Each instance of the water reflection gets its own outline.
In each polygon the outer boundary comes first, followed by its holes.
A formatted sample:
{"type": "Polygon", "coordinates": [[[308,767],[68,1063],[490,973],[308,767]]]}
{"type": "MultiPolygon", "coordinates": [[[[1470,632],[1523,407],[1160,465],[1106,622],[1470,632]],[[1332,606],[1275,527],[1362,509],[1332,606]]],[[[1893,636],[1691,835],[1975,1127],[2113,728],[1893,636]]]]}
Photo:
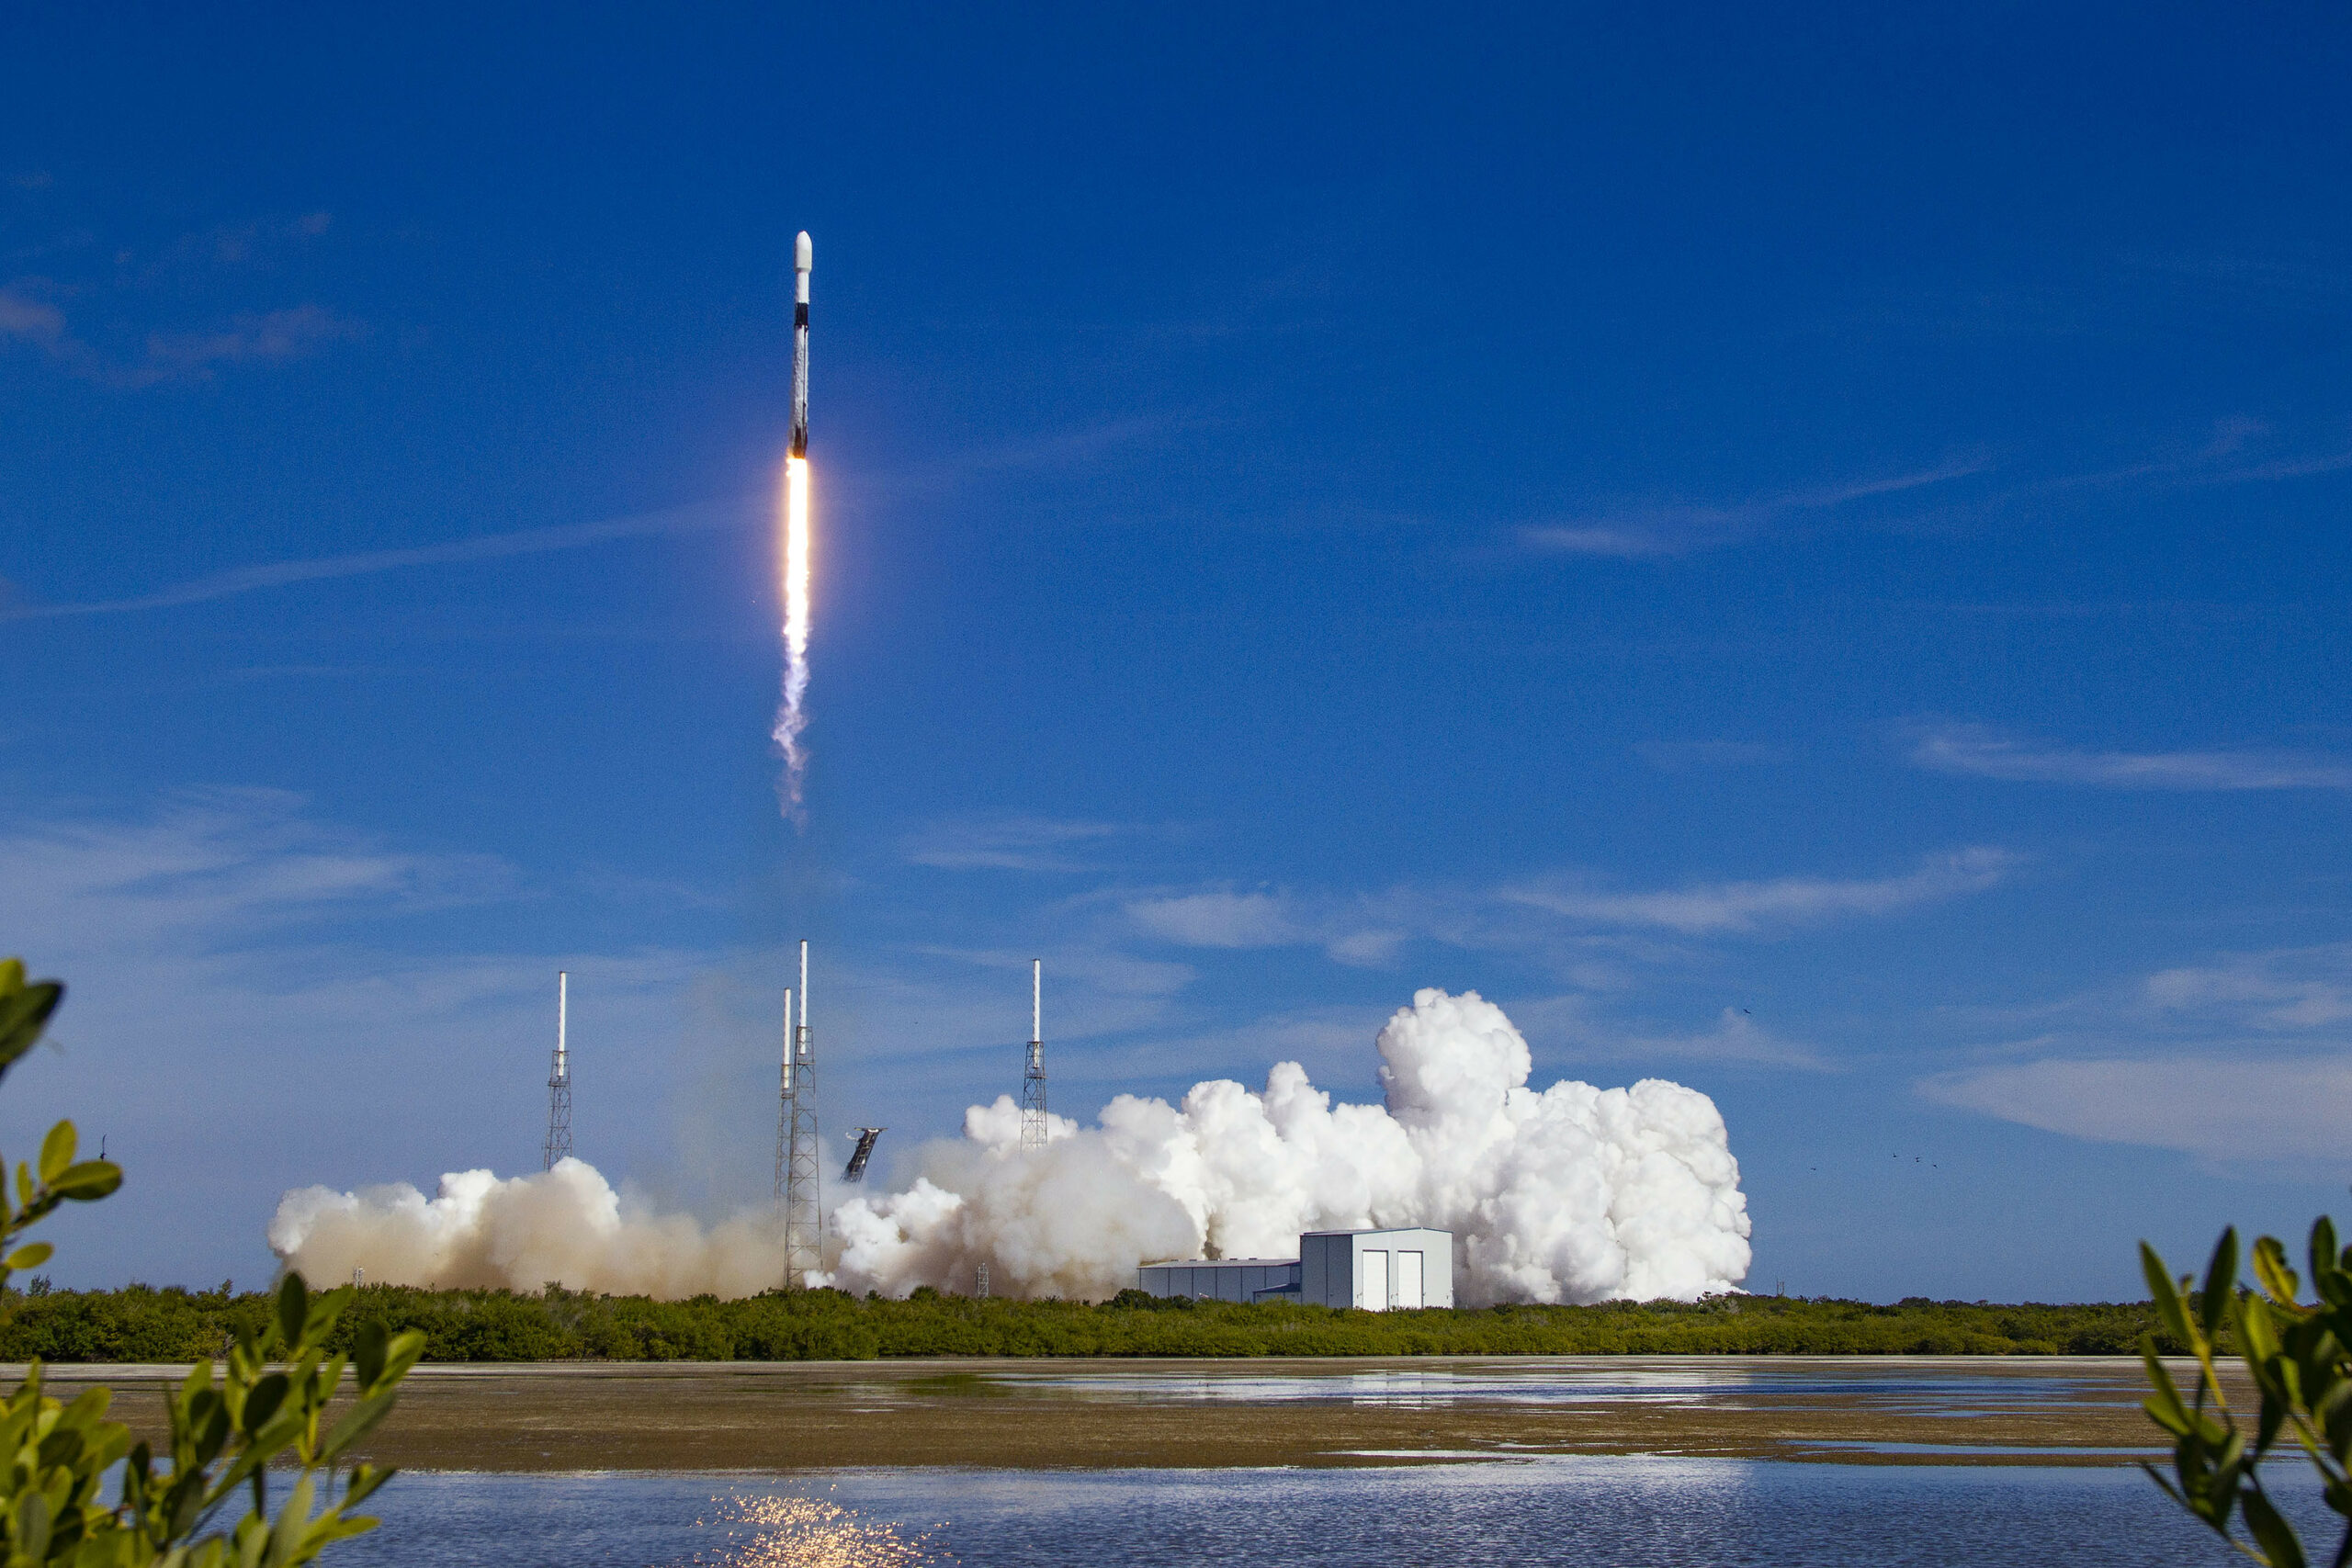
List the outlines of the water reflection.
{"type": "Polygon", "coordinates": [[[2059,1404],[2136,1406],[2142,1395],[2138,1365],[2119,1363],[2092,1371],[1976,1373],[1942,1367],[1831,1369],[1821,1364],[1687,1361],[1670,1366],[1537,1360],[1515,1365],[1478,1364],[1264,1371],[1218,1367],[1059,1370],[1009,1365],[871,1387],[877,1399],[900,1391],[925,1396],[1047,1394],[1110,1402],[1189,1402],[1256,1404],[1324,1401],[1419,1407],[1461,1403],[1566,1404],[1592,1403],[1674,1404],[1700,1399],[1736,1402],[1745,1395],[1776,1401],[1822,1399],[1861,1402],[1889,1413],[1965,1416],[1989,1410],[2059,1404]]]}
{"type": "MultiPolygon", "coordinates": [[[[834,1565],[1087,1568],[1115,1564],[1361,1564],[1494,1562],[1580,1568],[1598,1562],[1645,1568],[1988,1568],[2066,1562],[2070,1568],[2212,1564],[2229,1560],[2227,1551],[2132,1470],[1824,1464],[1631,1458],[1555,1458],[1391,1469],[1053,1472],[984,1470],[861,1470],[812,1478],[620,1473],[556,1475],[403,1474],[381,1496],[386,1528],[338,1552],[338,1568],[441,1568],[496,1562],[503,1568],[643,1568],[652,1565],[834,1565]]],[[[2329,1517],[2316,1494],[2286,1498],[2290,1510],[2314,1523],[2329,1517]]]]}
{"type": "Polygon", "coordinates": [[[750,1568],[907,1568],[954,1562],[953,1556],[932,1548],[922,1537],[905,1535],[896,1525],[866,1519],[857,1512],[821,1496],[738,1495],[723,1499],[712,1517],[695,1520],[696,1531],[722,1533],[724,1541],[697,1550],[692,1562],[750,1568]]]}

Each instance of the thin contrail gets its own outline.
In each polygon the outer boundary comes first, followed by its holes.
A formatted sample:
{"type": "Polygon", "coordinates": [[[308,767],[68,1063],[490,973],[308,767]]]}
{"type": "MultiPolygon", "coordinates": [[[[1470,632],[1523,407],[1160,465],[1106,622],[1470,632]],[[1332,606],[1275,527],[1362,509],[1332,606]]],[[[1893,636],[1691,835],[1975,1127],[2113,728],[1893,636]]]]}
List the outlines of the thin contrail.
{"type": "Polygon", "coordinates": [[[0,605],[0,621],[128,613],[192,604],[270,588],[426,566],[476,561],[582,547],[616,539],[720,527],[745,521],[752,515],[744,501],[704,502],[601,522],[489,535],[441,544],[257,565],[209,574],[146,594],[118,599],[68,604],[0,605]]]}

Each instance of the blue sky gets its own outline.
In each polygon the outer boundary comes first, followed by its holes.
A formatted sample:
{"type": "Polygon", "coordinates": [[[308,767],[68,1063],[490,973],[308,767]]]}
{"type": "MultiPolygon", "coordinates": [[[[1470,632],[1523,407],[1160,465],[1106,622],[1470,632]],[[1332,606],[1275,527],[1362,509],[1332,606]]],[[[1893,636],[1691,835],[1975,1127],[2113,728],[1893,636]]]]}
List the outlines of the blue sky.
{"type": "Polygon", "coordinates": [[[814,938],[829,1125],[887,1122],[883,1163],[1019,1080],[1028,958],[1045,957],[1057,1110],[1300,1060],[1344,1098],[1374,1098],[1372,1034],[1421,985],[1480,989],[1529,1033],[1540,1078],[1672,1077],[1716,1097],[1752,1198],[1758,1286],[1808,1293],[2064,1298],[2134,1294],[2137,1236],[2189,1256],[2229,1220],[2294,1233],[2345,1195],[2352,994],[2343,510],[2352,474],[2352,239],[2342,96],[2352,25],[2324,7],[1851,9],[951,8],[345,9],[31,6],[0,22],[1,944],[74,987],[51,1055],[11,1077],[0,1141],[71,1112],[130,1167],[123,1196],[61,1228],[62,1280],[260,1280],[279,1191],[537,1165],[555,969],[572,971],[580,1152],[650,1198],[715,1213],[765,1189],[785,951],[814,938]],[[779,661],[770,506],[786,414],[790,235],[816,234],[813,457],[820,532],[808,829],[780,820],[767,736],[779,661]]]}

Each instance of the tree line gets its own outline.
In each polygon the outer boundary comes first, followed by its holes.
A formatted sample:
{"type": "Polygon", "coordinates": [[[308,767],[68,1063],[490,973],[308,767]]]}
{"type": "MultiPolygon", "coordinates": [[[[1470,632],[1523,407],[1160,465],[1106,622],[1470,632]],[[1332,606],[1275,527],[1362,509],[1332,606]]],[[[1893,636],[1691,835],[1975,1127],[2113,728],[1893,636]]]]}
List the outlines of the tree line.
{"type": "MultiPolygon", "coordinates": [[[[1892,1304],[1819,1299],[1731,1295],[1691,1303],[1660,1303],[1368,1312],[1295,1304],[1167,1301],[1130,1290],[1103,1303],[948,1296],[926,1288],[901,1301],[820,1290],[678,1301],[590,1294],[552,1285],[538,1292],[364,1285],[345,1317],[423,1335],[426,1361],[866,1359],[879,1358],[1028,1356],[1171,1357],[1503,1355],[2133,1355],[2147,1333],[2176,1352],[2153,1303],[1998,1304],[1909,1299],[1892,1304]]],[[[66,1362],[186,1362],[210,1357],[270,1319],[273,1294],[133,1286],[113,1291],[52,1291],[37,1279],[0,1319],[0,1360],[66,1362]]]]}

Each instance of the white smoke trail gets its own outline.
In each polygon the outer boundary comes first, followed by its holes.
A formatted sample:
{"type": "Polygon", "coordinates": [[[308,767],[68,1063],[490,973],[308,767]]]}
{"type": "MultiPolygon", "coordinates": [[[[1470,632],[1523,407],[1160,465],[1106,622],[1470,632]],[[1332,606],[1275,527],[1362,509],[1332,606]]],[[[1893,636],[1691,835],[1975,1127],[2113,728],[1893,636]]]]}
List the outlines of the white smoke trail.
{"type": "Polygon", "coordinates": [[[804,457],[786,458],[783,506],[782,592],[785,607],[783,634],[786,660],[781,702],[772,737],[785,759],[785,773],[778,789],[780,806],[786,817],[798,823],[804,817],[803,796],[807,758],[800,738],[807,723],[805,701],[809,677],[808,660],[810,535],[808,463],[804,457]]]}
{"type": "MultiPolygon", "coordinates": [[[[964,1138],[925,1145],[919,1178],[906,1191],[838,1205],[836,1284],[902,1296],[922,1283],[968,1291],[977,1264],[988,1263],[994,1291],[1099,1300],[1134,1283],[1137,1262],[1203,1255],[1293,1257],[1301,1230],[1421,1224],[1455,1232],[1459,1302],[1691,1298],[1735,1288],[1749,1266],[1748,1219],[1722,1118],[1705,1094],[1654,1078],[1612,1090],[1568,1080],[1532,1091],[1528,1046],[1500,1010],[1475,995],[1423,989],[1379,1033],[1385,1106],[1333,1104],[1295,1062],[1276,1065],[1261,1095],[1227,1079],[1197,1084],[1180,1105],[1121,1095],[1090,1130],[1057,1116],[1046,1151],[1021,1151],[1021,1112],[1009,1095],[967,1112],[964,1138]]],[[[611,1293],[746,1295],[783,1277],[782,1242],[769,1215],[743,1216],[707,1231],[686,1217],[632,1213],[594,1169],[569,1159],[548,1173],[502,1180],[482,1170],[447,1177],[434,1200],[405,1185],[345,1194],[317,1187],[286,1194],[269,1231],[273,1250],[314,1280],[346,1279],[354,1267],[384,1282],[537,1289],[547,1280],[611,1293]]]]}

